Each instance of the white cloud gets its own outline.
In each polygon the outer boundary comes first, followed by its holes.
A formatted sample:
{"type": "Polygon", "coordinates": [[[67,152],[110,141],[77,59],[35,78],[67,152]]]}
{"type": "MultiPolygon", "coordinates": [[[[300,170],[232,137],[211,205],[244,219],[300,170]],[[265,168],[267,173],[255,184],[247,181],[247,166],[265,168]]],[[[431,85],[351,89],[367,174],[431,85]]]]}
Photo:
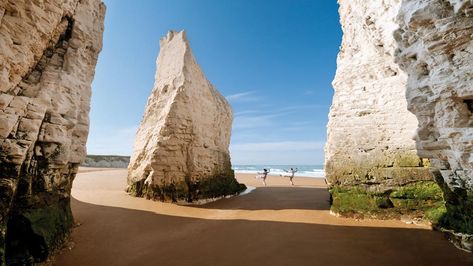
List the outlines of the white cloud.
{"type": "Polygon", "coordinates": [[[248,91],[246,92],[238,93],[226,96],[226,99],[229,101],[256,101],[257,99],[258,98],[254,96],[254,91],[248,91]]]}

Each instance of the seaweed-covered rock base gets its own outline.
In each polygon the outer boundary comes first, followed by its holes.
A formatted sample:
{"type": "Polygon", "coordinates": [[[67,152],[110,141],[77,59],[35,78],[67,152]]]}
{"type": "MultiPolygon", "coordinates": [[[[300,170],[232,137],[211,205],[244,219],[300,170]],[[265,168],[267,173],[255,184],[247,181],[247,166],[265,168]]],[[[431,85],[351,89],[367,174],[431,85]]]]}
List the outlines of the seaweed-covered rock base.
{"type": "Polygon", "coordinates": [[[408,217],[412,219],[428,220],[434,224],[438,224],[443,216],[446,212],[442,191],[436,182],[432,181],[419,181],[403,185],[381,190],[372,190],[372,187],[366,186],[344,187],[336,186],[330,187],[331,199],[332,203],[331,210],[336,213],[344,216],[363,217],[372,217],[385,219],[394,218],[403,218],[408,217]]]}
{"type": "Polygon", "coordinates": [[[245,190],[246,186],[243,184],[238,183],[234,177],[233,173],[229,173],[228,175],[218,175],[200,180],[187,180],[176,183],[165,183],[148,185],[141,181],[135,183],[128,187],[128,192],[132,195],[138,197],[144,197],[148,199],[159,201],[185,203],[198,203],[201,201],[216,199],[223,197],[235,195],[245,190]]]}

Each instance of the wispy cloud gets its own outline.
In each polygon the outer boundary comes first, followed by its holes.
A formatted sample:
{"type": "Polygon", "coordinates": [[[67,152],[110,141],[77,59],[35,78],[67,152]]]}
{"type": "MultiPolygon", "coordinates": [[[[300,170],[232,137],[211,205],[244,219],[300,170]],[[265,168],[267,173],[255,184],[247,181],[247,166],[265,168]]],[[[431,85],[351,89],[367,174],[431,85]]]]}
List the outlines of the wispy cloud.
{"type": "Polygon", "coordinates": [[[254,94],[256,93],[253,91],[246,91],[248,92],[244,92],[233,94],[226,96],[226,99],[229,101],[256,101],[257,99],[254,94]]]}
{"type": "MultiPolygon", "coordinates": [[[[274,125],[279,124],[276,118],[280,118],[285,116],[297,114],[297,113],[302,111],[306,112],[310,112],[312,110],[323,108],[328,108],[328,106],[322,105],[287,105],[285,106],[279,106],[267,108],[264,110],[256,110],[256,109],[237,112],[234,119],[233,126],[234,129],[246,129],[266,127],[274,125]]],[[[298,121],[291,121],[291,125],[292,124],[298,121]]]]}
{"type": "Polygon", "coordinates": [[[303,93],[303,95],[307,96],[315,94],[314,93],[314,91],[312,90],[305,90],[303,93]]]}
{"type": "Polygon", "coordinates": [[[235,117],[249,115],[257,114],[261,114],[263,112],[260,110],[255,109],[252,109],[248,110],[241,111],[234,113],[234,115],[235,117]]]}
{"type": "Polygon", "coordinates": [[[307,130],[307,127],[297,126],[287,126],[289,127],[285,127],[281,128],[281,130],[289,132],[296,132],[300,131],[307,130]]]}
{"type": "Polygon", "coordinates": [[[253,129],[270,126],[273,125],[273,118],[280,116],[280,114],[269,114],[267,115],[245,115],[235,116],[235,118],[233,124],[233,128],[236,129],[253,129]]]}
{"type": "Polygon", "coordinates": [[[321,109],[330,107],[327,105],[313,104],[305,105],[301,105],[295,104],[293,105],[289,105],[285,106],[279,110],[280,112],[299,111],[313,109],[321,109]]]}

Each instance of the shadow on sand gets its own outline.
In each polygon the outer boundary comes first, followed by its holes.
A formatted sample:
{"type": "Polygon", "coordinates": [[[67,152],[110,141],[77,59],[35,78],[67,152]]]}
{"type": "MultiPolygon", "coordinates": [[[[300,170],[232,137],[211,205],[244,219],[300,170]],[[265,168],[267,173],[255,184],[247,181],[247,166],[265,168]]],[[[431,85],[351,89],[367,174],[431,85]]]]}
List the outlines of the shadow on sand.
{"type": "Polygon", "coordinates": [[[247,195],[230,198],[223,201],[218,201],[199,206],[195,206],[199,208],[212,209],[239,210],[283,210],[287,209],[312,210],[330,210],[330,204],[329,200],[330,196],[326,188],[302,187],[259,187],[247,195]]]}
{"type": "MultiPolygon", "coordinates": [[[[72,237],[75,245],[72,250],[63,252],[56,260],[56,265],[249,265],[439,265],[473,265],[473,256],[457,249],[447,242],[440,233],[426,230],[334,226],[326,225],[236,220],[212,220],[178,217],[120,208],[99,206],[85,203],[72,199],[72,205],[76,221],[82,224],[74,230],[72,237]]],[[[283,207],[276,205],[269,209],[277,209],[283,207]]],[[[261,193],[274,188],[263,188],[261,193]]]]}

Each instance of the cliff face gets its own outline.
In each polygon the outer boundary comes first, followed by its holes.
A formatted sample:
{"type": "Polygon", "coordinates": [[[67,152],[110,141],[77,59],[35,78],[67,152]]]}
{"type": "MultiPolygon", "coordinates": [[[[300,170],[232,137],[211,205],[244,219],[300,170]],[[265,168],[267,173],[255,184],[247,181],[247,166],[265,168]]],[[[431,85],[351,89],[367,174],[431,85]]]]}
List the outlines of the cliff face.
{"type": "Polygon", "coordinates": [[[398,20],[400,28],[395,34],[399,47],[397,58],[399,63],[408,75],[407,92],[408,109],[418,117],[419,125],[416,136],[418,153],[431,160],[436,180],[441,184],[446,200],[447,213],[440,221],[442,226],[457,232],[470,234],[469,241],[467,236],[461,236],[462,240],[458,244],[464,248],[473,250],[473,180],[473,33],[473,2],[456,0],[444,1],[433,0],[423,1],[404,0],[400,10],[398,20]]]}
{"type": "Polygon", "coordinates": [[[128,170],[128,190],[131,194],[164,201],[191,201],[234,194],[242,190],[244,186],[237,183],[232,170],[228,147],[229,147],[232,121],[232,111],[226,100],[207,80],[194,58],[184,33],[169,32],[160,42],[161,48],[157,63],[156,81],[151,95],[148,100],[143,119],[137,133],[134,146],[134,150],[128,170]]]}
{"type": "Polygon", "coordinates": [[[20,1],[10,0],[0,2],[0,256],[3,262],[25,264],[43,260],[47,257],[50,249],[60,244],[72,225],[73,221],[69,204],[71,186],[78,167],[85,157],[85,147],[88,131],[88,117],[90,97],[90,89],[98,54],[101,49],[102,36],[105,7],[99,0],[39,1],[20,1]]]}
{"type": "Polygon", "coordinates": [[[416,147],[413,139],[417,125],[416,117],[408,111],[405,96],[407,77],[394,60],[394,55],[397,45],[392,33],[398,28],[396,18],[401,2],[396,0],[378,1],[354,0],[339,0],[341,23],[344,35],[337,62],[337,70],[333,85],[335,92],[329,116],[328,131],[328,139],[326,147],[326,176],[330,186],[333,200],[332,210],[342,214],[365,214],[381,217],[409,214],[422,217],[422,213],[440,204],[441,194],[432,179],[427,162],[416,155],[416,147]],[[425,199],[415,199],[406,191],[433,190],[425,199]],[[427,202],[432,199],[433,205],[427,202]]]}
{"type": "Polygon", "coordinates": [[[87,155],[87,156],[82,166],[88,167],[107,168],[127,168],[129,164],[130,160],[130,156],[105,155],[87,155]]]}

